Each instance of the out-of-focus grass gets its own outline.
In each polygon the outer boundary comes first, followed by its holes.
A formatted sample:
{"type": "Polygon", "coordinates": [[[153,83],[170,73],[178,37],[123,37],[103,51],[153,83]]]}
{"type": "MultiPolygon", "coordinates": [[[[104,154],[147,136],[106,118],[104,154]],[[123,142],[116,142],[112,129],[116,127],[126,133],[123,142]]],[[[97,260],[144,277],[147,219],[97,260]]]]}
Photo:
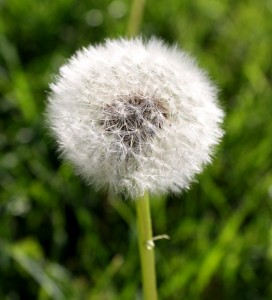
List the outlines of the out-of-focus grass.
{"type": "MultiPolygon", "coordinates": [[[[52,1],[2,0],[0,6],[0,184],[0,299],[140,299],[140,273],[133,204],[107,201],[106,196],[87,187],[74,175],[71,166],[58,160],[54,143],[45,127],[43,114],[45,101],[51,76],[77,48],[102,41],[107,37],[117,37],[125,34],[130,6],[130,1],[85,1],[61,0],[52,1]]],[[[220,99],[227,115],[225,122],[226,135],[216,154],[213,165],[209,166],[189,191],[180,196],[170,196],[166,199],[153,198],[152,209],[155,234],[168,233],[171,237],[170,241],[158,241],[156,248],[159,293],[162,299],[245,299],[272,299],[272,122],[271,59],[272,5],[271,1],[168,1],[149,0],[147,4],[142,29],[143,36],[157,35],[170,43],[176,43],[196,56],[201,66],[207,69],[220,88],[220,99]]]]}

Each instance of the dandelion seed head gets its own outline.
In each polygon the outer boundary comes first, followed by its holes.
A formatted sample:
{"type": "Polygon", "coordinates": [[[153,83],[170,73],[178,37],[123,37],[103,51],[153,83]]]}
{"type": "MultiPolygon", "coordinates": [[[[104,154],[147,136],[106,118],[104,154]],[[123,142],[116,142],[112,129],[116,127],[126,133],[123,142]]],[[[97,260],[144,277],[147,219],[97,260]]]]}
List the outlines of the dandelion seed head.
{"type": "Polygon", "coordinates": [[[64,158],[73,163],[76,169],[88,182],[98,188],[107,187],[116,193],[123,193],[130,197],[140,196],[147,190],[153,193],[178,192],[188,187],[190,183],[210,160],[214,147],[220,140],[223,134],[221,127],[223,113],[217,102],[217,91],[204,71],[198,68],[194,60],[176,47],[169,47],[156,38],[145,42],[141,38],[131,39],[107,40],[104,44],[89,47],[79,51],[62,67],[56,81],[52,85],[47,107],[47,119],[59,144],[59,148],[64,158]]]}

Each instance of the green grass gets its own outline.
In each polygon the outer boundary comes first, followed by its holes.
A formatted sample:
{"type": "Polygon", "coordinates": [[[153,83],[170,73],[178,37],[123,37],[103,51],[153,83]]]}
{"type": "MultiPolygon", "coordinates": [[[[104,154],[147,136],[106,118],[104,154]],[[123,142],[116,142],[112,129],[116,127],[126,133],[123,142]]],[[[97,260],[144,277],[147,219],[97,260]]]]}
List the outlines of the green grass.
{"type": "MultiPolygon", "coordinates": [[[[140,299],[140,267],[133,205],[129,203],[111,203],[103,193],[99,193],[88,187],[75,176],[71,166],[58,159],[56,146],[45,125],[43,112],[52,75],[76,49],[89,44],[124,35],[127,29],[130,2],[88,1],[57,0],[53,1],[13,0],[1,0],[0,5],[0,237],[0,299],[8,300],[27,299],[84,299],[115,300],[140,299]],[[98,27],[91,27],[89,19],[98,12],[98,27]]],[[[156,261],[160,299],[193,300],[228,299],[235,300],[272,299],[272,93],[271,89],[272,69],[271,51],[272,47],[272,1],[226,1],[180,1],[176,0],[164,1],[147,0],[141,31],[143,36],[157,35],[170,43],[175,43],[198,58],[199,64],[207,69],[220,88],[220,101],[226,112],[224,127],[226,132],[223,142],[217,150],[214,161],[191,187],[190,191],[163,199],[152,199],[154,235],[167,233],[172,239],[156,242],[156,261]]]]}

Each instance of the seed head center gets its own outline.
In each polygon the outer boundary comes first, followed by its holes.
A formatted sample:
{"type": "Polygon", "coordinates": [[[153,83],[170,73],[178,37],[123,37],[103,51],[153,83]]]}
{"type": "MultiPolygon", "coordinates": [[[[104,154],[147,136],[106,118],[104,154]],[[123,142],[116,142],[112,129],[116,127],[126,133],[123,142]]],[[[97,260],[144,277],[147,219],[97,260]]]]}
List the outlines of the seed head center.
{"type": "Polygon", "coordinates": [[[154,138],[156,131],[163,128],[163,124],[168,115],[167,110],[163,105],[160,100],[153,97],[149,97],[139,94],[125,96],[117,99],[110,104],[105,105],[103,112],[103,122],[100,123],[108,134],[113,134],[123,145],[135,152],[141,151],[146,143],[154,138]]]}

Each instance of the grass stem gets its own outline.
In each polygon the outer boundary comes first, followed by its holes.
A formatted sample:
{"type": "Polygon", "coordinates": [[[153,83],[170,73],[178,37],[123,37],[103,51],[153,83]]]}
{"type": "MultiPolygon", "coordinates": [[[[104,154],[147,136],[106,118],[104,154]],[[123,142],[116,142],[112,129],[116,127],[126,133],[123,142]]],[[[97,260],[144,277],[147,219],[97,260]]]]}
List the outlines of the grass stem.
{"type": "Polygon", "coordinates": [[[142,21],[144,10],[145,4],[145,0],[134,0],[132,4],[131,11],[129,19],[127,31],[127,35],[130,37],[134,37],[139,33],[140,27],[142,21]]]}

